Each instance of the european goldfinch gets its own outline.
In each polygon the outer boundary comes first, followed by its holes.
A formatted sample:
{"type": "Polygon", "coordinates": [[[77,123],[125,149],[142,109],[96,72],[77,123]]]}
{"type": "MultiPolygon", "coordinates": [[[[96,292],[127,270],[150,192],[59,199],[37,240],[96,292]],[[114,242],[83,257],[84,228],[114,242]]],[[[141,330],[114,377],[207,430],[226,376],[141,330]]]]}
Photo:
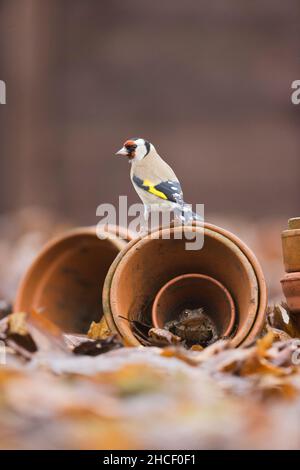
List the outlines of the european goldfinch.
{"type": "Polygon", "coordinates": [[[180,183],[173,170],[158,154],[153,144],[142,138],[133,138],[126,141],[121,149],[115,154],[125,156],[131,164],[130,177],[133,185],[144,205],[144,217],[146,222],[151,211],[174,211],[174,215],[182,222],[187,223],[194,219],[199,220],[203,219],[193,212],[188,204],[184,202],[183,195],[180,183]]]}

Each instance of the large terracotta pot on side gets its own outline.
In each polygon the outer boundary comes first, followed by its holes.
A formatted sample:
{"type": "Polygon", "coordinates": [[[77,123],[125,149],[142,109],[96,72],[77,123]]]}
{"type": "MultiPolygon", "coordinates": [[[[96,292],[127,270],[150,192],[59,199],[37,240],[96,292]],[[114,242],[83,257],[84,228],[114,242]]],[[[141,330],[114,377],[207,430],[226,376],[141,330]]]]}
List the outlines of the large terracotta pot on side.
{"type": "Polygon", "coordinates": [[[186,238],[175,239],[182,231],[182,227],[163,228],[158,231],[156,239],[152,235],[134,240],[128,246],[114,261],[105,280],[103,294],[103,305],[105,317],[110,327],[118,331],[129,345],[140,345],[132,331],[130,323],[124,317],[130,320],[136,319],[151,322],[151,311],[153,302],[160,289],[172,279],[183,274],[197,273],[209,276],[222,284],[232,297],[235,307],[235,327],[232,334],[232,342],[235,347],[241,344],[250,344],[262,328],[267,304],[267,293],[263,273],[255,257],[249,248],[235,236],[227,231],[211,224],[205,223],[204,228],[196,225],[183,228],[191,232],[204,232],[204,246],[201,250],[193,251],[185,250],[186,238]],[[167,233],[171,234],[171,239],[162,239],[167,233]]]}
{"type": "Polygon", "coordinates": [[[46,245],[28,270],[19,287],[14,307],[14,312],[21,311],[29,312],[33,310],[45,316],[62,328],[65,332],[86,333],[92,321],[98,321],[102,318],[101,291],[105,277],[111,264],[121,250],[126,246],[132,235],[120,227],[108,226],[105,232],[108,237],[104,239],[99,239],[96,232],[96,227],[85,227],[71,230],[52,240],[46,245]],[[115,233],[120,234],[121,238],[114,236],[115,233]]]}

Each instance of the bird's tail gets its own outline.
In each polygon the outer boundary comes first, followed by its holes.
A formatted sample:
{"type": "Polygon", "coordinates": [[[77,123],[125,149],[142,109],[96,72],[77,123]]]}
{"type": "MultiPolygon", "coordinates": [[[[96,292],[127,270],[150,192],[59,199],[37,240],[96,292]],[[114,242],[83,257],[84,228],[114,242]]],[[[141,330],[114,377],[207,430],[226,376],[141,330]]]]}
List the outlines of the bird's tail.
{"type": "Polygon", "coordinates": [[[178,207],[175,211],[175,215],[182,223],[187,224],[190,222],[195,221],[204,221],[203,217],[193,211],[192,210],[191,205],[186,203],[184,203],[178,207]]]}

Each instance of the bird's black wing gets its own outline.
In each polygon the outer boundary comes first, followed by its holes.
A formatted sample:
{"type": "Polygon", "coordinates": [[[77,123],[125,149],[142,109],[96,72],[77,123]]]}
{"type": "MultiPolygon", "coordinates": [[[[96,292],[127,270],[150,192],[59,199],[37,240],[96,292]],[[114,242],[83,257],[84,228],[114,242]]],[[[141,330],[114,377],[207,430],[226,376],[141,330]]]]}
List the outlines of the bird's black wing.
{"type": "Polygon", "coordinates": [[[169,180],[161,182],[155,185],[150,181],[146,179],[144,180],[134,175],[133,176],[133,181],[136,186],[162,199],[182,205],[183,203],[183,195],[181,187],[179,181],[171,181],[169,180]]]}

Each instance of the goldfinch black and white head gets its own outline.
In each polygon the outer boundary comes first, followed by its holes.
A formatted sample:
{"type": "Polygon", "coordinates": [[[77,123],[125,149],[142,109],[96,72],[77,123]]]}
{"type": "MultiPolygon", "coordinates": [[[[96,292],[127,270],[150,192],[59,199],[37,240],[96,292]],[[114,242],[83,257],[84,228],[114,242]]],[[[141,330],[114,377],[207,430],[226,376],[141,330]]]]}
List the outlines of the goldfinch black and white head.
{"type": "Polygon", "coordinates": [[[126,141],[123,146],[116,154],[117,155],[126,156],[130,162],[135,162],[140,161],[146,157],[154,148],[152,144],[146,140],[142,138],[133,138],[126,141]]]}

